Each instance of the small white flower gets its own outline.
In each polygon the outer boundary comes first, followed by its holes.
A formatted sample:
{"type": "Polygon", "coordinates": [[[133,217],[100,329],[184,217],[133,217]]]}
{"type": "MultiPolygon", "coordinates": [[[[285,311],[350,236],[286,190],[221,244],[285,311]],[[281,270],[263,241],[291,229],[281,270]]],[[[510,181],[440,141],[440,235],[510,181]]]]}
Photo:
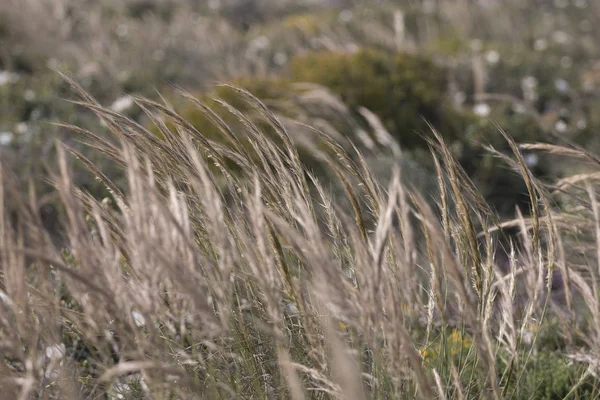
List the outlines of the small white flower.
{"type": "Polygon", "coordinates": [[[54,58],[50,58],[47,62],[47,67],[51,69],[55,69],[58,68],[59,64],[57,59],[54,58]]]}
{"type": "Polygon", "coordinates": [[[554,83],[554,85],[557,91],[564,94],[568,92],[570,90],[570,86],[568,82],[566,80],[562,79],[557,79],[554,83]]]}
{"type": "Polygon", "coordinates": [[[127,36],[128,34],[128,26],[125,24],[119,24],[116,30],[117,35],[122,38],[127,36]]]}
{"type": "Polygon", "coordinates": [[[2,300],[5,304],[10,305],[12,305],[13,304],[11,299],[4,292],[0,290],[0,300],[2,300]]]}
{"type": "Polygon", "coordinates": [[[270,46],[270,42],[269,38],[263,35],[256,38],[256,39],[252,40],[250,44],[250,48],[257,50],[262,50],[267,48],[270,46]]]}
{"type": "Polygon", "coordinates": [[[494,65],[498,63],[500,59],[500,55],[498,51],[495,50],[491,50],[486,53],[485,58],[488,63],[492,65],[494,65]]]}
{"type": "Polygon", "coordinates": [[[298,314],[299,312],[299,310],[297,308],[293,303],[289,303],[287,306],[287,311],[291,314],[298,314]]]}
{"type": "Polygon", "coordinates": [[[556,131],[561,132],[561,133],[566,131],[568,127],[566,123],[564,121],[560,120],[556,122],[555,127],[556,131]]]}
{"type": "Polygon", "coordinates": [[[56,344],[46,347],[45,352],[47,358],[54,361],[59,360],[63,358],[66,352],[66,349],[64,343],[59,343],[61,344],[56,344]]]}
{"type": "Polygon", "coordinates": [[[548,44],[547,40],[543,39],[536,39],[534,43],[534,49],[537,51],[543,51],[547,49],[548,48],[548,44]]]}
{"type": "Polygon", "coordinates": [[[132,317],[136,326],[138,327],[142,327],[145,326],[146,323],[145,318],[142,314],[136,311],[132,311],[132,317]]]}
{"type": "Polygon", "coordinates": [[[281,66],[287,63],[288,59],[288,56],[283,52],[278,52],[274,55],[273,60],[278,66],[281,66]]]}
{"type": "Polygon", "coordinates": [[[581,130],[586,129],[587,127],[587,123],[585,119],[580,119],[577,123],[577,127],[581,130]]]}
{"type": "Polygon", "coordinates": [[[527,76],[521,80],[521,85],[523,92],[524,97],[526,101],[531,102],[537,100],[538,96],[537,91],[538,81],[535,77],[531,76],[527,76]]]}
{"type": "Polygon", "coordinates": [[[28,124],[25,122],[20,122],[16,124],[14,128],[16,133],[20,134],[24,134],[28,132],[29,130],[28,124]]]}
{"type": "Polygon", "coordinates": [[[533,76],[528,76],[522,79],[522,85],[529,88],[533,88],[537,87],[538,83],[538,79],[533,76]]]}
{"type": "Polygon", "coordinates": [[[29,89],[24,92],[23,96],[26,101],[30,102],[34,100],[35,100],[36,94],[33,90],[29,89]]]}
{"type": "Polygon", "coordinates": [[[133,97],[129,96],[128,94],[117,99],[112,103],[111,108],[112,110],[117,112],[121,112],[125,111],[133,106],[134,102],[134,101],[133,97]]]}
{"type": "Polygon", "coordinates": [[[552,35],[552,38],[556,43],[563,44],[567,43],[570,39],[570,35],[564,31],[558,30],[559,31],[555,31],[552,35]]]}
{"type": "MultiPolygon", "coordinates": [[[[9,145],[12,141],[13,137],[13,133],[11,132],[0,132],[0,146],[5,146],[9,145]]],[[[1,298],[2,298],[1,294],[0,297],[1,298]]]]}
{"type": "Polygon", "coordinates": [[[538,164],[539,160],[539,156],[538,158],[537,154],[531,153],[530,154],[526,154],[524,158],[526,163],[528,167],[534,167],[538,164]]]}
{"type": "Polygon", "coordinates": [[[132,391],[131,386],[126,383],[121,382],[117,382],[114,384],[114,388],[116,392],[116,397],[119,399],[124,399],[126,395],[129,395],[132,391]]]}
{"type": "Polygon", "coordinates": [[[512,108],[514,112],[521,114],[527,113],[526,112],[527,110],[525,106],[519,103],[515,104],[514,104],[512,108]]]}
{"type": "Polygon", "coordinates": [[[533,335],[534,337],[533,333],[528,330],[527,330],[522,334],[523,342],[526,343],[528,345],[532,343],[533,335]]]}
{"type": "Polygon", "coordinates": [[[0,86],[6,85],[7,84],[14,83],[18,81],[20,77],[19,74],[8,71],[0,71],[0,86]]]}
{"type": "Polygon", "coordinates": [[[490,115],[491,109],[489,105],[485,103],[479,103],[474,106],[473,110],[475,114],[481,117],[486,117],[490,115]]]}

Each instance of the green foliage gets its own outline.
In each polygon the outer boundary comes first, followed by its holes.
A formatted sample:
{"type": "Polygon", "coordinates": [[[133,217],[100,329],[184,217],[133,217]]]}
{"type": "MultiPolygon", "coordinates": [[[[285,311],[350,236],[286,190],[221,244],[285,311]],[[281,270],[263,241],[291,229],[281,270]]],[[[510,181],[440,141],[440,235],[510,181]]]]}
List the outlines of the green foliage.
{"type": "Polygon", "coordinates": [[[350,108],[366,107],[380,117],[385,126],[398,140],[406,148],[424,147],[425,143],[419,133],[430,131],[423,118],[439,128],[443,127],[442,132],[449,141],[456,140],[461,122],[449,107],[445,93],[446,87],[446,75],[443,69],[437,66],[430,60],[405,54],[393,56],[385,53],[371,50],[363,50],[352,54],[329,52],[322,52],[299,56],[293,59],[290,64],[291,75],[295,81],[315,82],[327,87],[340,97],[350,108]]]}
{"type": "MultiPolygon", "coordinates": [[[[498,130],[497,123],[520,143],[539,141],[544,135],[537,121],[528,114],[516,112],[509,106],[494,107],[492,115],[485,119],[469,113],[454,110],[448,102],[445,72],[430,60],[405,54],[393,56],[370,50],[366,50],[353,54],[345,54],[328,52],[316,53],[297,57],[291,61],[291,74],[294,80],[316,82],[327,87],[340,96],[348,106],[354,109],[363,106],[374,112],[403,146],[425,156],[420,158],[423,163],[429,163],[429,155],[422,135],[427,136],[430,130],[425,120],[433,125],[450,145],[460,163],[493,206],[503,215],[513,214],[515,205],[519,205],[527,213],[529,206],[529,198],[526,187],[521,177],[508,170],[506,163],[482,148],[486,144],[501,152],[511,154],[510,148],[498,130]]],[[[547,166],[540,157],[531,168],[533,172],[544,177],[547,173],[547,166]]]]}
{"type": "Polygon", "coordinates": [[[0,130],[11,130],[15,124],[25,121],[30,122],[38,122],[48,119],[53,119],[59,116],[63,117],[67,113],[74,115],[74,107],[65,101],[59,102],[59,98],[67,96],[67,84],[56,74],[49,71],[45,74],[15,74],[14,82],[0,86],[0,105],[0,130]]]}
{"type": "Polygon", "coordinates": [[[471,337],[463,332],[457,330],[453,330],[449,332],[442,332],[435,339],[428,343],[419,350],[419,353],[427,365],[433,367],[439,367],[440,363],[446,363],[451,362],[457,364],[464,364],[468,357],[471,362],[473,358],[472,349],[473,343],[471,337]]]}
{"type": "Polygon", "coordinates": [[[593,379],[588,378],[581,382],[585,371],[585,367],[572,362],[561,355],[553,352],[545,351],[541,351],[532,357],[526,365],[520,381],[517,385],[514,396],[512,398],[525,400],[533,398],[543,400],[559,400],[567,397],[576,399],[589,398],[592,396],[594,385],[593,379]],[[577,388],[573,388],[578,384],[577,388]]]}
{"type": "MultiPolygon", "coordinates": [[[[222,117],[227,124],[235,126],[241,122],[222,105],[216,100],[220,100],[240,111],[246,113],[252,111],[249,103],[233,90],[225,86],[217,86],[211,91],[198,94],[198,98],[222,117]]],[[[285,92],[290,90],[289,83],[285,81],[275,78],[241,78],[230,82],[230,84],[244,88],[256,96],[261,99],[278,98],[283,97],[285,92]]],[[[218,141],[223,141],[223,136],[220,130],[197,106],[187,100],[178,111],[182,117],[189,122],[208,138],[218,141]]],[[[261,128],[267,128],[264,124],[261,128]]],[[[244,140],[243,136],[239,139],[244,140]]]]}
{"type": "Polygon", "coordinates": [[[155,1],[149,0],[135,0],[127,3],[127,14],[132,18],[137,18],[142,19],[150,14],[157,15],[161,18],[167,21],[172,17],[174,10],[173,5],[166,3],[160,3],[155,1]]]}
{"type": "MultiPolygon", "coordinates": [[[[513,375],[506,388],[507,382],[501,382],[501,386],[510,398],[522,400],[528,399],[559,400],[571,396],[570,398],[589,398],[594,391],[594,380],[590,377],[585,377],[585,367],[571,361],[556,351],[544,345],[552,338],[560,340],[555,330],[553,334],[546,328],[540,335],[540,342],[537,346],[541,350],[535,351],[529,358],[527,345],[522,347],[522,360],[527,360],[525,365],[520,367],[513,371],[513,375]]],[[[477,366],[479,362],[472,339],[469,335],[458,330],[442,331],[428,343],[419,349],[419,353],[423,359],[426,366],[431,369],[435,369],[440,375],[445,376],[450,375],[450,366],[454,366],[460,377],[462,387],[474,393],[482,389],[471,385],[486,377],[480,375],[482,371],[477,366]]],[[[508,366],[502,357],[497,357],[497,372],[499,378],[506,374],[508,366]]]]}
{"type": "MultiPolygon", "coordinates": [[[[239,134],[244,131],[244,123],[225,106],[221,101],[250,117],[250,121],[263,133],[269,135],[276,140],[273,128],[262,118],[252,118],[252,108],[249,103],[233,90],[225,86],[217,86],[211,91],[197,94],[197,98],[219,116],[237,138],[242,145],[250,154],[254,154],[253,146],[246,134],[239,134]]],[[[220,145],[228,146],[233,145],[221,129],[202,109],[192,102],[184,101],[180,107],[176,106],[177,113],[201,133],[206,138],[220,145]]],[[[261,99],[282,97],[284,92],[289,90],[289,84],[285,81],[273,78],[257,79],[239,79],[230,83],[246,89],[261,99]]],[[[173,121],[167,121],[166,126],[173,132],[177,132],[173,121]]],[[[151,126],[150,130],[160,137],[164,136],[156,126],[151,126]]],[[[237,166],[232,162],[227,166],[234,170],[237,166]]]]}
{"type": "MultiPolygon", "coordinates": [[[[524,213],[529,212],[529,196],[524,181],[517,171],[512,171],[506,162],[482,147],[488,146],[512,157],[512,151],[499,131],[499,127],[513,137],[517,143],[530,143],[542,140],[544,134],[537,122],[528,114],[516,112],[510,105],[500,105],[493,108],[489,117],[484,119],[476,116],[465,117],[471,122],[466,124],[463,138],[456,147],[456,155],[462,166],[476,184],[486,199],[502,215],[512,215],[515,205],[519,205],[524,213]]],[[[524,153],[526,160],[530,160],[529,167],[536,177],[546,178],[550,171],[550,167],[546,158],[539,154],[531,155],[524,153]]]]}
{"type": "MultiPolygon", "coordinates": [[[[516,173],[509,171],[505,161],[483,149],[484,144],[509,155],[511,150],[497,128],[497,123],[519,142],[534,142],[543,138],[543,132],[536,120],[528,114],[516,111],[510,105],[493,107],[491,116],[485,119],[468,112],[455,110],[449,103],[446,88],[445,71],[429,60],[405,54],[396,56],[373,50],[364,50],[353,54],[329,52],[311,53],[292,59],[288,77],[248,77],[237,79],[232,84],[243,87],[261,99],[271,104],[286,104],[294,90],[293,82],[312,82],[324,86],[339,96],[354,114],[358,121],[362,120],[357,111],[359,107],[365,107],[374,112],[403,147],[411,151],[418,161],[431,168],[429,152],[424,137],[432,135],[427,121],[437,128],[453,151],[457,159],[488,200],[503,215],[512,215],[516,204],[527,214],[529,207],[529,196],[522,178],[516,173]]],[[[247,102],[228,87],[217,87],[210,92],[198,94],[198,98],[214,109],[236,133],[242,126],[239,120],[212,98],[219,98],[242,112],[251,112],[247,102]]],[[[220,129],[196,106],[189,102],[185,102],[176,110],[206,137],[222,144],[227,143],[220,129]]],[[[530,167],[536,175],[543,177],[548,174],[548,165],[542,157],[538,156],[530,167]]],[[[325,115],[325,119],[345,135],[348,129],[338,124],[331,115],[325,115]]],[[[252,121],[266,133],[272,133],[272,128],[259,118],[252,121]]],[[[302,156],[310,167],[318,168],[317,164],[311,162],[311,154],[305,150],[302,156]]],[[[282,106],[279,111],[294,117],[291,107],[282,106]]],[[[250,143],[242,136],[240,140],[251,151],[250,143]]],[[[309,110],[315,118],[320,110],[309,110]]]]}

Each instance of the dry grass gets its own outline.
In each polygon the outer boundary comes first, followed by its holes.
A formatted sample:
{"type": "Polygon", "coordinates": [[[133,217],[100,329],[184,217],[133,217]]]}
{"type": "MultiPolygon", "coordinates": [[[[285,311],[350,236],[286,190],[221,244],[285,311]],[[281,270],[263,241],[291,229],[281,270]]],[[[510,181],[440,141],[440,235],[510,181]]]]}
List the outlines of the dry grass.
{"type": "MultiPolygon", "coordinates": [[[[112,195],[101,202],[72,185],[67,147],[58,143],[59,165],[52,177],[64,208],[62,246],[42,228],[35,193],[17,189],[4,170],[0,210],[8,195],[19,199],[22,206],[17,215],[2,215],[0,222],[0,387],[5,398],[238,398],[517,398],[530,395],[523,382],[532,371],[527,361],[544,349],[535,342],[547,321],[556,320],[555,334],[566,341],[559,354],[583,365],[572,392],[575,397],[588,374],[597,377],[600,351],[599,275],[600,219],[593,175],[560,182],[558,194],[531,175],[513,140],[505,134],[515,154],[506,160],[524,177],[532,199],[531,217],[499,223],[436,133],[431,144],[437,167],[440,196],[433,201],[404,183],[401,170],[396,169],[387,188],[380,185],[359,153],[352,154],[322,133],[328,149],[319,156],[346,191],[347,200],[333,197],[326,185],[305,169],[288,128],[254,96],[237,89],[278,135],[277,143],[241,112],[228,108],[239,119],[242,132],[233,131],[215,114],[198,104],[220,128],[229,145],[210,141],[166,105],[137,97],[136,102],[156,124],[165,139],[159,139],[141,125],[96,103],[90,96],[78,88],[84,106],[94,111],[110,130],[113,142],[87,131],[72,128],[126,171],[128,188],[118,188],[79,153],[73,152],[105,185],[112,195]],[[570,210],[556,207],[557,195],[577,206],[570,210]],[[500,226],[514,226],[519,234],[505,239],[500,226]],[[506,252],[508,266],[499,267],[497,253],[506,252]],[[244,135],[253,146],[250,150],[239,145],[239,135],[244,135]],[[165,118],[177,126],[176,132],[165,127],[165,118]],[[235,173],[226,166],[236,163],[235,173]],[[560,270],[560,279],[550,279],[560,270]]],[[[572,155],[575,150],[547,147],[553,153],[572,155]]]]}

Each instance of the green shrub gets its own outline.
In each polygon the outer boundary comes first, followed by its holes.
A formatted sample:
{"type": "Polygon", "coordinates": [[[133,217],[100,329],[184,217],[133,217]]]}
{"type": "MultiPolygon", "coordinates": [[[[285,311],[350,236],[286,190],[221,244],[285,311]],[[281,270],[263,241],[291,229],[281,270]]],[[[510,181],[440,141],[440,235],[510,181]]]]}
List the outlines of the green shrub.
{"type": "MultiPolygon", "coordinates": [[[[430,135],[429,121],[440,132],[465,170],[494,208],[504,215],[512,214],[516,204],[527,214],[529,207],[529,196],[522,178],[509,170],[505,162],[482,148],[483,144],[505,153],[511,153],[510,147],[496,128],[496,122],[519,142],[533,142],[542,138],[543,133],[535,120],[526,114],[516,112],[509,106],[495,106],[488,120],[470,113],[453,109],[449,103],[446,88],[445,71],[426,59],[404,54],[395,56],[372,50],[366,50],[353,54],[327,52],[313,53],[293,58],[288,77],[243,77],[231,83],[242,87],[270,104],[282,104],[277,111],[291,117],[295,116],[289,101],[294,92],[293,82],[312,82],[326,87],[343,100],[358,121],[362,121],[357,108],[365,107],[374,112],[403,147],[411,152],[413,157],[427,167],[432,168],[430,156],[424,136],[430,135]]],[[[243,112],[251,112],[246,101],[233,90],[226,87],[216,87],[212,91],[198,94],[198,98],[214,109],[235,132],[242,130],[240,120],[211,98],[219,98],[243,112]]],[[[186,101],[176,110],[206,137],[223,144],[227,143],[221,131],[194,104],[186,101]]],[[[322,117],[343,134],[349,135],[348,127],[331,115],[322,115],[324,110],[302,110],[313,118],[322,117]]],[[[539,155],[531,168],[536,175],[545,176],[548,167],[539,155]]],[[[308,150],[303,149],[300,154],[311,168],[318,170],[318,163],[314,163],[308,150]]],[[[259,118],[253,122],[266,133],[274,133],[269,125],[259,118]]],[[[251,151],[250,143],[243,136],[240,140],[251,151]]]]}
{"type": "MultiPolygon", "coordinates": [[[[240,95],[233,90],[225,86],[217,86],[210,91],[197,93],[196,97],[215,112],[230,127],[234,133],[241,131],[241,121],[224,106],[219,104],[219,100],[224,102],[247,115],[251,114],[252,109],[248,102],[240,95]]],[[[196,105],[190,101],[184,100],[180,105],[176,105],[176,112],[193,126],[206,138],[221,144],[226,144],[227,140],[220,128],[196,105]]],[[[259,98],[264,99],[282,98],[285,92],[290,90],[289,82],[274,78],[257,78],[253,79],[241,78],[229,83],[233,85],[244,88],[259,98]]],[[[274,133],[269,125],[259,119],[252,120],[264,133],[274,133]]],[[[251,145],[244,134],[237,138],[250,150],[251,145]]],[[[163,136],[156,126],[150,129],[159,136],[163,136]]],[[[174,124],[169,120],[167,127],[174,131],[174,124]]]]}
{"type": "MultiPolygon", "coordinates": [[[[507,131],[518,143],[538,141],[543,138],[543,133],[536,120],[527,114],[515,112],[511,106],[494,107],[488,119],[479,117],[471,113],[453,109],[446,94],[447,85],[445,71],[429,60],[405,54],[393,56],[375,51],[366,50],[351,54],[324,52],[299,56],[291,61],[291,75],[294,80],[315,82],[327,87],[340,96],[347,105],[354,109],[363,106],[374,112],[403,147],[413,151],[421,161],[427,164],[430,160],[425,141],[421,135],[429,135],[430,129],[425,120],[432,124],[442,135],[453,151],[457,159],[495,209],[504,215],[513,213],[515,205],[519,205],[526,214],[529,209],[529,196],[522,178],[508,169],[506,163],[483,149],[483,145],[488,145],[501,152],[511,154],[510,147],[497,128],[496,123],[507,131]]],[[[530,166],[535,175],[544,177],[548,171],[548,165],[539,157],[530,166]]]]}
{"type": "Polygon", "coordinates": [[[325,86],[340,97],[350,108],[366,107],[380,117],[385,126],[398,140],[402,146],[411,149],[426,145],[419,133],[429,131],[425,119],[440,129],[449,141],[457,139],[461,123],[460,117],[447,104],[445,71],[427,59],[404,54],[394,56],[381,52],[369,50],[363,50],[353,54],[329,52],[321,52],[298,56],[291,61],[290,68],[292,78],[297,81],[314,82],[325,86]]]}
{"type": "Polygon", "coordinates": [[[419,353],[425,362],[429,365],[435,367],[440,362],[446,362],[450,360],[455,363],[464,363],[471,350],[473,345],[472,338],[458,330],[453,330],[441,335],[437,338],[420,349],[419,353]]]}
{"type": "MultiPolygon", "coordinates": [[[[230,129],[251,158],[258,162],[255,147],[256,143],[252,143],[243,122],[226,107],[218,102],[221,101],[241,112],[248,118],[262,134],[268,135],[275,144],[282,145],[281,139],[271,124],[262,117],[260,113],[256,112],[244,97],[231,88],[224,86],[217,86],[210,91],[198,93],[196,97],[215,112],[230,129]]],[[[233,145],[231,141],[218,125],[213,122],[197,105],[190,101],[184,100],[180,103],[176,103],[175,108],[178,114],[188,122],[206,138],[221,146],[229,147],[233,145]]],[[[291,82],[283,79],[273,78],[240,78],[229,83],[245,89],[260,99],[267,101],[283,100],[291,94],[292,89],[291,82]]],[[[322,165],[315,162],[314,155],[306,148],[299,145],[298,152],[305,165],[315,172],[321,171],[322,165]]],[[[232,171],[238,171],[239,166],[232,159],[226,159],[227,167],[232,171]]],[[[156,126],[151,126],[149,130],[162,139],[163,135],[156,126]]],[[[173,121],[167,121],[166,126],[174,133],[175,127],[173,121]]],[[[292,115],[293,111],[281,109],[280,113],[292,115]]]]}
{"type": "Polygon", "coordinates": [[[149,14],[153,14],[159,16],[166,21],[170,20],[175,10],[173,6],[167,3],[161,3],[150,0],[136,0],[127,4],[127,8],[126,13],[132,18],[142,19],[149,14]]]}
{"type": "MultiPolygon", "coordinates": [[[[456,155],[462,166],[491,205],[502,215],[513,215],[515,205],[519,205],[524,213],[529,212],[529,195],[524,181],[517,171],[512,171],[505,161],[483,148],[483,146],[488,146],[512,157],[512,151],[503,136],[498,130],[498,125],[519,143],[537,142],[543,139],[544,133],[534,118],[527,114],[515,112],[510,105],[500,105],[492,108],[489,118],[480,118],[476,116],[464,116],[469,121],[466,125],[462,139],[457,148],[456,155]]],[[[534,175],[540,178],[546,178],[550,172],[550,166],[547,159],[539,154],[531,155],[524,152],[525,159],[534,175]]]]}
{"type": "Polygon", "coordinates": [[[589,378],[585,380],[571,393],[575,385],[579,383],[586,369],[580,365],[574,363],[562,356],[556,353],[545,351],[541,351],[533,356],[527,364],[515,391],[513,398],[518,399],[529,399],[533,398],[543,400],[558,400],[563,399],[570,394],[570,398],[590,398],[593,392],[593,380],[589,378]]]}
{"type": "MultiPolygon", "coordinates": [[[[535,119],[528,114],[515,111],[511,105],[495,105],[489,118],[482,118],[470,112],[456,110],[449,104],[445,71],[427,59],[406,54],[393,55],[373,50],[363,50],[353,54],[329,52],[310,53],[292,58],[288,77],[244,77],[232,82],[268,102],[284,104],[278,111],[293,117],[294,111],[286,105],[294,90],[293,82],[310,82],[320,84],[339,96],[359,121],[363,121],[357,108],[366,107],[378,116],[392,135],[421,163],[432,168],[429,152],[424,136],[430,135],[429,122],[439,131],[450,146],[457,159],[491,205],[502,215],[512,215],[517,204],[525,214],[529,212],[529,196],[526,185],[518,174],[511,171],[505,162],[482,147],[488,145],[501,152],[511,154],[511,149],[497,128],[497,123],[519,143],[540,141],[544,136],[544,132],[535,119]]],[[[240,122],[224,108],[210,98],[214,97],[222,99],[241,111],[248,112],[248,104],[234,91],[225,87],[218,87],[210,92],[197,95],[216,111],[236,131],[240,131],[240,122]]],[[[187,102],[177,111],[208,138],[223,143],[223,133],[193,104],[187,102]]],[[[552,171],[542,156],[532,156],[530,167],[536,176],[544,177],[552,171]]],[[[328,114],[324,118],[343,134],[348,134],[349,130],[328,114]]],[[[272,132],[270,126],[259,118],[255,123],[267,133],[272,132]]],[[[312,163],[310,153],[306,150],[303,155],[308,165],[317,169],[317,163],[312,163]]],[[[305,110],[314,117],[323,110],[305,110]]],[[[240,137],[241,141],[251,149],[245,137],[240,137]]]]}
{"type": "MultiPolygon", "coordinates": [[[[557,400],[565,398],[568,394],[574,398],[587,398],[593,393],[594,383],[592,377],[583,380],[585,369],[582,365],[574,363],[555,351],[540,344],[538,351],[533,353],[529,359],[527,355],[527,348],[523,347],[522,361],[527,360],[525,364],[513,370],[510,382],[506,382],[507,363],[503,357],[497,356],[497,370],[499,381],[504,375],[504,381],[500,382],[507,396],[514,399],[532,399],[557,400]]],[[[477,366],[477,360],[476,351],[471,337],[467,334],[458,330],[452,330],[445,332],[441,332],[426,345],[420,348],[419,352],[426,366],[443,374],[450,365],[454,365],[461,378],[461,384],[465,391],[468,387],[474,393],[483,389],[472,386],[475,381],[486,378],[478,375],[482,372],[477,366]]],[[[547,337],[549,331],[542,334],[547,337]]]]}

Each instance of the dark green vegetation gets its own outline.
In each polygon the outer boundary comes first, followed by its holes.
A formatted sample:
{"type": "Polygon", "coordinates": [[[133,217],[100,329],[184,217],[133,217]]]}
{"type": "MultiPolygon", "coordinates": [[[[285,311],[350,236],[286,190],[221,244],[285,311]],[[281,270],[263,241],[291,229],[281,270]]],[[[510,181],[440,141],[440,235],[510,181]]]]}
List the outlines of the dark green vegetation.
{"type": "MultiPolygon", "coordinates": [[[[501,106],[494,109],[491,119],[482,118],[467,110],[455,110],[448,95],[447,71],[427,59],[406,54],[393,56],[380,51],[368,50],[350,54],[334,52],[309,53],[292,59],[286,74],[280,78],[245,78],[236,80],[232,83],[243,87],[290,118],[308,117],[313,124],[316,118],[327,118],[330,125],[351,140],[360,142],[361,137],[356,137],[356,130],[369,131],[369,122],[361,112],[365,108],[374,114],[387,132],[401,147],[432,173],[434,168],[428,150],[432,136],[430,126],[439,131],[468,175],[473,179],[491,205],[503,215],[511,215],[516,205],[528,210],[527,189],[519,175],[508,170],[505,163],[483,147],[488,146],[504,153],[511,150],[498,131],[498,126],[507,130],[519,142],[536,142],[544,137],[543,130],[531,115],[514,112],[511,107],[501,106]],[[322,97],[316,104],[309,104],[297,82],[319,84],[339,99],[322,97]],[[339,101],[343,109],[342,113],[336,107],[335,101],[339,101]]],[[[247,104],[233,91],[225,87],[219,87],[210,93],[198,95],[200,99],[216,109],[228,123],[236,123],[237,118],[219,104],[218,99],[248,112],[247,104]]],[[[179,110],[183,117],[209,138],[222,141],[222,133],[202,112],[192,105],[186,104],[179,110]]],[[[531,167],[539,178],[548,173],[544,160],[538,160],[531,167]]],[[[390,145],[377,136],[376,130],[369,139],[382,151],[390,145]]],[[[309,167],[318,168],[318,164],[311,163],[309,151],[306,162],[309,167]]],[[[319,138],[309,139],[312,146],[319,142],[319,138]]],[[[306,138],[297,138],[300,143],[307,143],[306,138]]]]}
{"type": "Polygon", "coordinates": [[[361,107],[366,107],[378,116],[402,147],[409,149],[424,147],[426,143],[419,135],[427,131],[426,120],[437,128],[444,127],[444,136],[451,142],[456,140],[465,128],[461,124],[461,118],[454,111],[446,95],[447,87],[446,72],[427,59],[404,54],[393,56],[381,52],[367,51],[350,54],[324,52],[296,57],[290,62],[291,78],[296,81],[317,83],[328,88],[347,105],[355,110],[361,107]]]}

